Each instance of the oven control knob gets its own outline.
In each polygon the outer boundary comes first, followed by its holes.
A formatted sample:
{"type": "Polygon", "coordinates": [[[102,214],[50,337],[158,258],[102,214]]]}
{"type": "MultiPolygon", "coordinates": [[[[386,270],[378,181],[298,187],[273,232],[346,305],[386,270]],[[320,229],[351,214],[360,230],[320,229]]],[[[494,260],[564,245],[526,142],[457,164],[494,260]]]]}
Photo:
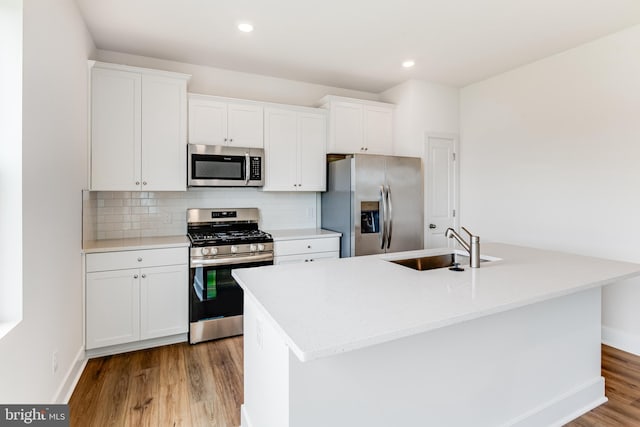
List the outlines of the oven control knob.
{"type": "Polygon", "coordinates": [[[231,253],[237,253],[238,251],[238,247],[236,245],[232,245],[230,249],[231,251],[231,253]]]}
{"type": "Polygon", "coordinates": [[[210,248],[210,251],[209,251],[211,255],[216,255],[218,253],[218,249],[216,248],[210,248]]]}
{"type": "Polygon", "coordinates": [[[202,255],[209,255],[210,253],[210,249],[205,247],[206,248],[202,248],[201,251],[202,255]]]}
{"type": "Polygon", "coordinates": [[[250,252],[254,252],[258,249],[256,245],[255,244],[251,244],[250,247],[250,252]]]}
{"type": "Polygon", "coordinates": [[[264,244],[258,244],[258,251],[263,251],[265,248],[264,244]]]}

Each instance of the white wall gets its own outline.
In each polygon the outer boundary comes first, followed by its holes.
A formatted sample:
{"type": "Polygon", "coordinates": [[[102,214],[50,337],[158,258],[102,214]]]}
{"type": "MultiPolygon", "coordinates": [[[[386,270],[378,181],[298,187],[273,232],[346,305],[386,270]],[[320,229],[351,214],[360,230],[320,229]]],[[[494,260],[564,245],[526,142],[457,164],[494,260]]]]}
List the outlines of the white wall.
{"type": "Polygon", "coordinates": [[[394,119],[394,154],[409,156],[423,156],[425,133],[436,133],[459,134],[459,90],[456,88],[418,80],[409,80],[380,94],[381,100],[395,104],[394,119]]]}
{"type": "MultiPolygon", "coordinates": [[[[461,92],[461,222],[485,240],[500,241],[640,263],[640,166],[640,30],[637,26],[464,88],[461,92]]],[[[640,280],[605,287],[603,298],[603,340],[621,348],[640,354],[640,280]]]]}
{"type": "Polygon", "coordinates": [[[22,318],[22,272],[20,266],[22,262],[22,205],[22,165],[20,161],[22,149],[22,25],[22,0],[7,0],[0,3],[0,217],[0,280],[0,338],[22,318]]]}
{"type": "Polygon", "coordinates": [[[98,50],[95,59],[101,61],[184,73],[193,75],[188,84],[188,92],[270,102],[315,107],[320,99],[327,94],[337,95],[370,100],[378,100],[378,95],[372,93],[338,88],[248,73],[237,72],[223,69],[133,55],[112,51],[98,50]]]}
{"type": "Polygon", "coordinates": [[[67,376],[74,376],[79,365],[75,362],[83,347],[81,265],[81,189],[86,182],[87,96],[87,59],[94,47],[73,0],[44,1],[40,0],[24,0],[23,101],[23,249],[24,253],[23,276],[23,321],[0,341],[0,403],[48,403],[64,397],[67,376]],[[58,351],[58,371],[52,374],[52,354],[58,351]]]}

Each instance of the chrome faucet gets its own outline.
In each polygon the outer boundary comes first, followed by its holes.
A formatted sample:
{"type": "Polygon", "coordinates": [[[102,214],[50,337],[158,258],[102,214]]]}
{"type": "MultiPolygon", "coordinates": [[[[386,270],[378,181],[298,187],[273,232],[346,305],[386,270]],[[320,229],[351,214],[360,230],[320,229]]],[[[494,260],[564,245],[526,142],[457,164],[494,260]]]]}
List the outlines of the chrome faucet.
{"type": "Polygon", "coordinates": [[[461,227],[470,237],[470,242],[468,243],[454,230],[452,228],[448,228],[445,232],[445,236],[449,238],[455,238],[462,247],[469,253],[470,261],[470,268],[480,268],[480,249],[479,236],[472,235],[465,227],[461,227]]]}

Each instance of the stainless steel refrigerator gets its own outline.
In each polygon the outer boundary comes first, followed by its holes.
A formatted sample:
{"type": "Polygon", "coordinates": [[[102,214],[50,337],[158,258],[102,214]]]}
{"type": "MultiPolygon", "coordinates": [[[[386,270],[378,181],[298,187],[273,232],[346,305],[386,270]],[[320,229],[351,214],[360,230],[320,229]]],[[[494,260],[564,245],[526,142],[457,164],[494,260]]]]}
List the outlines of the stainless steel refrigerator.
{"type": "Polygon", "coordinates": [[[341,246],[341,257],[357,256],[419,249],[423,249],[423,181],[421,171],[421,162],[419,158],[393,156],[363,155],[356,154],[350,157],[328,163],[327,184],[327,191],[322,194],[321,213],[321,222],[322,228],[342,233],[341,246]]]}

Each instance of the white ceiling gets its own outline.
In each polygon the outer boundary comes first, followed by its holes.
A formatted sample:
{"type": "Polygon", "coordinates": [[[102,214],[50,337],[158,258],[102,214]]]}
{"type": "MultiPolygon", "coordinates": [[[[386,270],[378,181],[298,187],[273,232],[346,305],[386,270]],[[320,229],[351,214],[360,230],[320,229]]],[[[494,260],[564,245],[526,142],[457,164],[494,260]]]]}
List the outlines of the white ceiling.
{"type": "Polygon", "coordinates": [[[633,25],[640,23],[640,0],[76,0],[98,49],[102,49],[278,77],[377,93],[411,78],[455,86],[462,86],[556,53],[633,25]],[[255,31],[249,34],[239,32],[235,27],[240,20],[254,23],[255,31]],[[417,62],[413,69],[403,69],[400,64],[409,57],[417,62]]]}

